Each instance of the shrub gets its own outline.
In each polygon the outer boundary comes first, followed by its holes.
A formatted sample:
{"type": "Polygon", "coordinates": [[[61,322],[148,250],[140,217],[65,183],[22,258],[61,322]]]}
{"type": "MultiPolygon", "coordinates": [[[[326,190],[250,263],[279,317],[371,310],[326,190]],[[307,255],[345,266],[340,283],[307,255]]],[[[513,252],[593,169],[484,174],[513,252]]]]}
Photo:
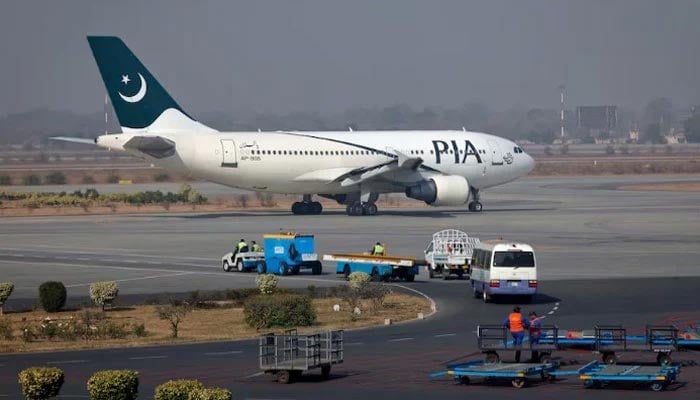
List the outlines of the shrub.
{"type": "Polygon", "coordinates": [[[553,154],[553,151],[551,147],[550,146],[546,146],[544,149],[544,153],[549,156],[553,154]]]}
{"type": "Polygon", "coordinates": [[[232,400],[232,394],[229,390],[221,388],[204,388],[193,390],[190,394],[187,400],[232,400]]]}
{"type": "Polygon", "coordinates": [[[256,283],[259,290],[261,294],[266,295],[270,295],[274,293],[277,287],[278,282],[276,276],[273,274],[261,274],[256,277],[256,283]]]}
{"type": "Polygon", "coordinates": [[[0,284],[0,315],[3,315],[4,311],[4,306],[9,297],[13,291],[14,287],[14,284],[10,282],[3,282],[1,283],[0,284]]]}
{"type": "Polygon", "coordinates": [[[18,378],[22,388],[22,392],[26,399],[31,400],[42,400],[57,396],[64,382],[65,378],[63,371],[61,369],[53,367],[31,367],[20,372],[18,378]]]}
{"type": "Polygon", "coordinates": [[[153,178],[155,182],[162,182],[169,181],[170,179],[169,175],[164,173],[162,173],[154,176],[154,178],[153,178]]]}
{"type": "Polygon", "coordinates": [[[146,326],[142,323],[138,324],[133,324],[132,327],[132,333],[137,337],[144,337],[148,336],[148,332],[145,327],[146,326]]]}
{"type": "Polygon", "coordinates": [[[61,310],[65,306],[67,294],[66,289],[62,282],[53,281],[49,281],[41,284],[39,288],[39,297],[40,303],[43,309],[48,312],[56,312],[61,310]]]}
{"type": "Polygon", "coordinates": [[[371,278],[369,274],[362,272],[353,272],[348,276],[349,281],[349,285],[352,290],[360,291],[370,282],[371,278]]]}
{"type": "Polygon", "coordinates": [[[110,174],[107,178],[107,183],[112,183],[110,184],[119,183],[120,179],[121,178],[117,175],[115,174],[110,174]]]}
{"type": "Polygon", "coordinates": [[[157,316],[162,320],[166,320],[170,325],[172,338],[178,338],[178,333],[179,325],[187,314],[191,311],[191,307],[185,304],[167,304],[169,305],[156,306],[156,312],[157,316]]]}
{"type": "Polygon", "coordinates": [[[252,298],[245,303],[244,310],[244,314],[245,320],[248,325],[257,329],[276,327],[285,327],[310,326],[314,324],[316,320],[316,313],[309,298],[295,295],[278,295],[276,296],[259,296],[252,298]]]}
{"type": "Polygon", "coordinates": [[[563,144],[560,149],[560,154],[564,155],[568,154],[569,150],[569,148],[568,144],[563,144]]]}
{"type": "Polygon", "coordinates": [[[102,306],[101,307],[104,312],[105,304],[111,304],[118,295],[118,285],[116,281],[104,281],[100,282],[95,282],[90,284],[89,293],[90,297],[96,305],[102,306]]]}
{"type": "Polygon", "coordinates": [[[138,387],[139,381],[137,372],[132,370],[105,370],[97,372],[91,376],[87,383],[87,391],[91,400],[136,400],[138,393],[138,387]]]}
{"type": "Polygon", "coordinates": [[[164,383],[156,387],[154,396],[154,400],[188,400],[191,392],[205,388],[201,382],[197,380],[172,380],[164,383]]]}
{"type": "Polygon", "coordinates": [[[13,326],[11,320],[4,318],[0,318],[0,338],[4,339],[5,340],[11,340],[14,338],[13,331],[13,326]]]}
{"type": "Polygon", "coordinates": [[[52,184],[61,185],[66,183],[66,178],[65,174],[59,171],[55,171],[45,176],[45,182],[48,184],[52,184]]]}
{"type": "Polygon", "coordinates": [[[28,186],[38,185],[41,183],[40,179],[37,175],[31,174],[23,177],[23,185],[28,186]]]}
{"type": "Polygon", "coordinates": [[[12,179],[9,175],[3,174],[4,175],[0,175],[0,185],[4,186],[11,185],[12,183],[12,179]]]}
{"type": "Polygon", "coordinates": [[[611,145],[607,145],[605,149],[605,153],[608,155],[614,155],[616,151],[615,152],[615,148],[611,145]]]}

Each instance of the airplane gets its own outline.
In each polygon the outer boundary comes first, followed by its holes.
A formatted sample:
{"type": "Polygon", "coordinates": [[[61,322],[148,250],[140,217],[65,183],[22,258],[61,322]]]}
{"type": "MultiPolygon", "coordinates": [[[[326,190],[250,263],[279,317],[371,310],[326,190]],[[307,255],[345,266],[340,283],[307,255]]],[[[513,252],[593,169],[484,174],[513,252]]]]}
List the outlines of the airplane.
{"type": "Polygon", "coordinates": [[[480,191],[515,180],[527,174],[534,168],[535,162],[519,145],[509,140],[488,134],[464,130],[330,131],[220,132],[199,122],[181,108],[120,38],[108,36],[88,36],[88,41],[123,132],[100,135],[94,139],[59,137],[53,139],[84,143],[92,143],[103,148],[127,152],[163,169],[202,180],[251,191],[301,195],[301,200],[293,203],[291,213],[298,215],[322,214],[322,203],[313,200],[314,195],[334,200],[345,207],[348,216],[377,215],[378,209],[376,203],[380,194],[399,192],[433,206],[467,206],[469,211],[481,212],[480,191]]]}

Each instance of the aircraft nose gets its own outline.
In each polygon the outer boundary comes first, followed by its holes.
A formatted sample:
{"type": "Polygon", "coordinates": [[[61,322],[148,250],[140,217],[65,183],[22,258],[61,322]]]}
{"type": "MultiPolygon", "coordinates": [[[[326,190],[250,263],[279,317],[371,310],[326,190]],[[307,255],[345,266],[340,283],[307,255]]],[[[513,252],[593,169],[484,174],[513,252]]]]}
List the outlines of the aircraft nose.
{"type": "Polygon", "coordinates": [[[533,157],[526,153],[522,154],[524,155],[523,166],[525,174],[529,173],[530,172],[534,169],[535,165],[535,161],[533,157]]]}

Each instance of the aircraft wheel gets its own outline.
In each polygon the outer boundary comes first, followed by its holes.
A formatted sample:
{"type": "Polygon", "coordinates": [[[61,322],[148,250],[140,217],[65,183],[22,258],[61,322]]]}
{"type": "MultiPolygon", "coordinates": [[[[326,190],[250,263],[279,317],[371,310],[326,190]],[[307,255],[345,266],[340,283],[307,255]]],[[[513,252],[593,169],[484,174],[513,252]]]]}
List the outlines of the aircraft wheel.
{"type": "Polygon", "coordinates": [[[361,203],[358,202],[351,205],[347,206],[346,211],[347,215],[352,216],[362,216],[364,211],[364,209],[361,203]]]}
{"type": "Polygon", "coordinates": [[[482,204],[479,202],[470,202],[468,205],[468,207],[469,211],[476,212],[481,212],[482,210],[482,204]]]}
{"type": "Polygon", "coordinates": [[[363,211],[364,215],[370,216],[374,216],[378,213],[378,209],[375,203],[366,203],[363,207],[363,211]]]}
{"type": "Polygon", "coordinates": [[[323,209],[322,204],[319,202],[313,201],[315,202],[310,203],[310,208],[311,214],[315,215],[319,215],[322,213],[323,209]]]}
{"type": "Polygon", "coordinates": [[[301,213],[300,209],[302,203],[300,202],[294,202],[292,205],[291,210],[294,215],[300,215],[301,213]]]}

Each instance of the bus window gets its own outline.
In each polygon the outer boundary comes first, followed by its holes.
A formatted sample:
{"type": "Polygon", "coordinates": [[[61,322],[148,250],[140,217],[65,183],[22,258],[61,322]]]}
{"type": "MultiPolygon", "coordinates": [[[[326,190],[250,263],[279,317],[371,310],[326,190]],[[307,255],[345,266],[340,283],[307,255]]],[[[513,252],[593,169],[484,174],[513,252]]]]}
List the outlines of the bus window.
{"type": "Polygon", "coordinates": [[[496,252],[495,255],[493,265],[495,267],[535,267],[533,252],[496,252]]]}

